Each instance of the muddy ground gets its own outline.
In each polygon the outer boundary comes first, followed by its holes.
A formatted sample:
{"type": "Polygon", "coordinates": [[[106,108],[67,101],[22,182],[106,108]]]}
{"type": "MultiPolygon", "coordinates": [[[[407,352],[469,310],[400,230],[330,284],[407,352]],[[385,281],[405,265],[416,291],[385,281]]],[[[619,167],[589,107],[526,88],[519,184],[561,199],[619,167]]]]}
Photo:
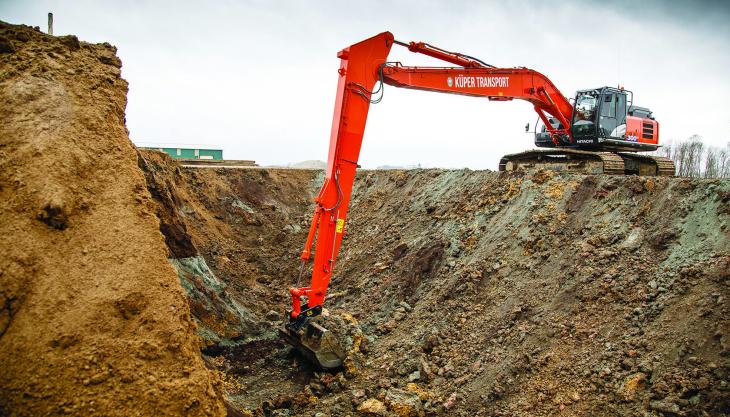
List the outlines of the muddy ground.
{"type": "MultiPolygon", "coordinates": [[[[332,314],[352,313],[365,338],[353,357],[356,368],[333,374],[319,373],[281,341],[275,332],[288,306],[287,288],[295,283],[298,252],[303,242],[322,171],[181,169],[161,154],[144,153],[141,158],[153,194],[170,195],[158,211],[172,214],[164,223],[177,223],[186,227],[174,240],[188,239],[223,288],[214,298],[236,302],[239,318],[232,322],[216,311],[203,286],[190,291],[193,314],[200,299],[212,307],[197,317],[209,346],[204,352],[209,366],[224,372],[228,399],[246,415],[466,415],[725,415],[729,412],[728,375],[728,299],[730,187],[729,181],[571,175],[540,172],[534,175],[511,175],[463,170],[362,171],[356,181],[350,218],[327,305],[332,314]],[[217,325],[227,330],[211,332],[217,325]]],[[[179,268],[183,280],[196,280],[195,274],[179,268]]]]}

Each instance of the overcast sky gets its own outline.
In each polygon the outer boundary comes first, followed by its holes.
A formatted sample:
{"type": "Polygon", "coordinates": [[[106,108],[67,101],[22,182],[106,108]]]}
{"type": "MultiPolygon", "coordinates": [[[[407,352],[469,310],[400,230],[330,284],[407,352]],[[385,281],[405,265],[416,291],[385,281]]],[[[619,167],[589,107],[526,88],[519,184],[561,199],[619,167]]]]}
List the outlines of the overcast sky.
{"type": "MultiPolygon", "coordinates": [[[[730,139],[730,7],[726,1],[686,2],[643,1],[640,7],[629,1],[607,2],[471,1],[184,1],[34,1],[0,0],[0,20],[45,28],[47,11],[55,14],[54,34],[73,34],[88,42],[108,42],[116,46],[123,63],[122,74],[129,82],[127,121],[132,141],[139,144],[195,144],[222,147],[226,159],[254,159],[265,166],[311,159],[326,160],[339,63],[336,53],[344,47],[388,29],[398,40],[426,42],[477,57],[491,64],[504,67],[525,66],[546,74],[566,96],[572,97],[577,89],[622,85],[634,92],[635,104],[651,108],[661,125],[661,141],[683,139],[697,133],[709,144],[725,146],[730,139]]],[[[384,101],[371,107],[360,163],[367,168],[388,164],[496,169],[500,155],[532,148],[532,136],[524,132],[524,124],[535,122],[535,113],[527,102],[489,102],[483,99],[407,90],[386,86],[384,101]]],[[[389,59],[416,65],[442,65],[395,46],[389,59]]]]}

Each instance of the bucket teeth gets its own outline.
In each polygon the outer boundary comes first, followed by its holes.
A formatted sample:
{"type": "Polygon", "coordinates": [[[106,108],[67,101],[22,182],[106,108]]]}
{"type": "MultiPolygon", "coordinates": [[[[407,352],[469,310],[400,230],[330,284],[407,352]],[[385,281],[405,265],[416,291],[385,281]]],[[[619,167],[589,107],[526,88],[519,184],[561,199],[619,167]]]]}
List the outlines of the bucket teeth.
{"type": "Polygon", "coordinates": [[[287,325],[280,331],[289,344],[293,346],[312,362],[320,368],[326,370],[338,369],[342,366],[345,355],[336,338],[331,332],[318,324],[313,322],[308,322],[302,328],[298,329],[291,325],[287,325]]]}

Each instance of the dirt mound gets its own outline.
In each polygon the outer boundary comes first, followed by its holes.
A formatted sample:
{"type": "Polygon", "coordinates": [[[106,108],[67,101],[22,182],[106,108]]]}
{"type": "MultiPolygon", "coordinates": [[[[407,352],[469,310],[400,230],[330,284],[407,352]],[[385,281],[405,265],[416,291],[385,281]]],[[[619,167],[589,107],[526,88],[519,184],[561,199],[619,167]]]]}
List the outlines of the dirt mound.
{"type": "Polygon", "coordinates": [[[448,415],[551,415],[561,413],[583,415],[631,415],[674,412],[691,415],[728,413],[727,383],[730,348],[728,333],[728,280],[730,239],[727,194],[730,182],[659,178],[554,175],[510,176],[468,171],[426,171],[390,174],[366,173],[357,182],[345,253],[334,289],[348,292],[333,304],[353,312],[372,339],[372,360],[367,379],[381,387],[372,394],[379,398],[414,381],[429,393],[425,412],[448,415]]]}
{"type": "Polygon", "coordinates": [[[121,64],[112,45],[80,43],[74,36],[52,37],[23,26],[0,23],[0,175],[0,357],[0,415],[225,415],[218,379],[205,368],[199,353],[200,344],[176,273],[166,259],[167,252],[153,205],[124,124],[127,84],[120,76],[121,64]]]}
{"type": "MultiPolygon", "coordinates": [[[[361,171],[356,182],[346,234],[326,305],[331,311],[351,313],[363,332],[356,369],[336,374],[318,373],[278,340],[266,336],[211,353],[211,362],[226,374],[226,390],[232,402],[256,415],[456,415],[727,415],[730,408],[727,383],[730,349],[728,312],[729,181],[570,175],[541,172],[531,177],[464,170],[361,171]]],[[[261,315],[269,308],[280,321],[289,302],[285,290],[295,282],[297,260],[312,207],[301,200],[312,196],[321,180],[316,172],[265,170],[207,170],[182,169],[176,190],[187,193],[186,206],[196,201],[195,214],[185,219],[197,248],[219,277],[230,284],[230,296],[261,315]],[[237,199],[249,208],[245,217],[231,202],[237,199]],[[232,262],[244,273],[232,274],[232,262]]]]}

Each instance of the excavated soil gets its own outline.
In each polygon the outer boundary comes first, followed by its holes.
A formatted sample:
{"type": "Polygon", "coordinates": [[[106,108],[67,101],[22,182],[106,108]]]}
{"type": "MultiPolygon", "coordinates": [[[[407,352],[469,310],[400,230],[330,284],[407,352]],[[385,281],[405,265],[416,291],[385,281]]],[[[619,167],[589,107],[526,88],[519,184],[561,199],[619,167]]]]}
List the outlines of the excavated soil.
{"type": "Polygon", "coordinates": [[[80,415],[383,416],[729,416],[730,302],[730,182],[717,180],[569,175],[542,171],[529,175],[460,170],[362,171],[357,176],[346,233],[326,304],[329,323],[343,330],[348,355],[343,371],[319,373],[277,335],[290,302],[286,288],[297,284],[298,259],[323,174],[320,170],[183,168],[162,153],[135,151],[124,125],[127,83],[119,77],[121,63],[108,44],[93,45],[0,22],[0,294],[0,415],[80,415]]]}
{"type": "Polygon", "coordinates": [[[142,172],[137,167],[136,153],[124,125],[127,84],[120,76],[121,64],[112,45],[80,43],[74,36],[51,37],[32,29],[0,22],[0,183],[0,371],[0,416],[91,415],[225,415],[220,379],[205,367],[185,294],[167,257],[167,249],[142,172]]]}
{"type": "MultiPolygon", "coordinates": [[[[466,416],[499,415],[684,416],[729,415],[728,375],[730,340],[728,334],[730,181],[570,175],[541,172],[531,175],[503,175],[492,172],[429,170],[360,172],[355,183],[350,220],[326,305],[334,317],[352,317],[363,334],[350,354],[348,367],[338,373],[319,373],[278,338],[275,329],[281,325],[289,301],[286,290],[296,282],[298,252],[303,244],[315,195],[322,180],[322,171],[257,169],[181,169],[170,159],[158,153],[144,153],[141,157],[153,195],[167,195],[157,207],[164,224],[184,224],[186,235],[221,285],[217,298],[240,304],[245,311],[237,321],[255,324],[234,334],[201,332],[207,341],[206,360],[224,373],[227,397],[244,415],[271,416],[421,415],[466,416]]],[[[189,290],[191,306],[202,299],[219,307],[199,287],[189,290]]],[[[233,325],[218,315],[197,317],[210,327],[233,325]]]]}

